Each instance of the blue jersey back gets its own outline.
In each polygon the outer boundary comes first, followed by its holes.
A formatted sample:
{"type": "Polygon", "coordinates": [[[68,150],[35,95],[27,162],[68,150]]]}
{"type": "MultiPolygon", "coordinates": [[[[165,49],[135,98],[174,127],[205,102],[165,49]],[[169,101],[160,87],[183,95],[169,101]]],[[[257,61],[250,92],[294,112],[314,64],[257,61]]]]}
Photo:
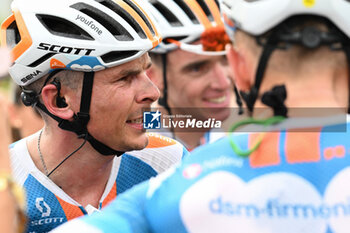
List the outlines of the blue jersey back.
{"type": "MultiPolygon", "coordinates": [[[[95,227],[103,232],[113,232],[120,227],[127,232],[195,232],[286,233],[344,233],[350,230],[350,187],[347,183],[350,179],[350,131],[333,133],[340,124],[311,130],[313,132],[300,132],[284,131],[267,133],[258,149],[246,159],[233,153],[228,137],[198,149],[179,166],[123,194],[111,206],[106,208],[104,213],[80,220],[81,224],[95,227]]],[[[243,151],[251,148],[259,134],[236,135],[233,139],[243,151]]]]}

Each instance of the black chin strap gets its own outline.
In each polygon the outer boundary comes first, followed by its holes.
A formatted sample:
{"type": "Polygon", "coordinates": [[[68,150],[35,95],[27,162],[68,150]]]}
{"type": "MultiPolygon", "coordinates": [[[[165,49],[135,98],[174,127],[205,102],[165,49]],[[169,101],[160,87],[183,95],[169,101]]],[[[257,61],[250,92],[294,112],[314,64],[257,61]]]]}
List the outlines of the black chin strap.
{"type": "MultiPolygon", "coordinates": [[[[36,106],[39,108],[59,123],[58,125],[61,129],[73,132],[77,134],[79,138],[86,138],[86,139],[96,151],[103,155],[114,155],[119,156],[123,154],[124,152],[114,150],[106,145],[97,140],[88,132],[87,125],[90,119],[89,113],[91,100],[93,83],[94,79],[94,72],[85,72],[84,75],[82,92],[80,108],[79,112],[73,116],[73,121],[65,120],[56,116],[49,112],[45,106],[37,100],[36,106]]],[[[49,75],[48,80],[56,74],[56,73],[49,75]]]]}
{"type": "Polygon", "coordinates": [[[271,90],[264,93],[261,99],[262,103],[272,108],[274,113],[274,116],[280,116],[287,117],[287,114],[288,110],[284,103],[287,97],[287,93],[286,90],[285,85],[280,85],[273,87],[271,90]]]}
{"type": "Polygon", "coordinates": [[[257,71],[256,74],[255,81],[254,85],[248,93],[246,92],[241,92],[241,95],[243,99],[246,103],[248,109],[250,113],[250,115],[252,115],[254,107],[254,105],[258,97],[259,90],[263,79],[268,61],[272,53],[277,47],[277,33],[275,32],[270,35],[270,36],[267,41],[267,42],[263,48],[263,51],[260,58],[257,71]]]}
{"type": "Polygon", "coordinates": [[[162,56],[163,80],[163,97],[160,97],[158,101],[158,103],[162,106],[168,111],[169,115],[171,115],[171,110],[168,104],[168,95],[167,70],[167,55],[166,53],[161,55],[162,56]]]}

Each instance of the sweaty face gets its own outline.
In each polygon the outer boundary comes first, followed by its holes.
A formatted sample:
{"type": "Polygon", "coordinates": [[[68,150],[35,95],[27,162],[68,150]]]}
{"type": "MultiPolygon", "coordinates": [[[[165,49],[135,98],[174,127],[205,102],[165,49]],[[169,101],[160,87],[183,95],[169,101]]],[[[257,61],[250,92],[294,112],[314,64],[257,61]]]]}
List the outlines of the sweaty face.
{"type": "Polygon", "coordinates": [[[90,112],[91,117],[88,126],[89,132],[98,140],[114,149],[124,151],[142,149],[147,145],[148,141],[147,137],[142,129],[142,112],[143,108],[149,108],[152,102],[156,101],[159,97],[159,91],[144,72],[151,64],[150,58],[145,54],[141,58],[119,66],[101,71],[95,73],[90,112]]]}
{"type": "Polygon", "coordinates": [[[230,100],[233,93],[233,88],[227,63],[225,56],[207,56],[190,53],[179,49],[171,52],[167,55],[168,62],[167,67],[168,93],[168,103],[171,108],[195,108],[197,118],[206,119],[209,117],[213,117],[218,120],[223,120],[227,118],[229,114],[229,110],[224,108],[230,107],[230,100]]]}

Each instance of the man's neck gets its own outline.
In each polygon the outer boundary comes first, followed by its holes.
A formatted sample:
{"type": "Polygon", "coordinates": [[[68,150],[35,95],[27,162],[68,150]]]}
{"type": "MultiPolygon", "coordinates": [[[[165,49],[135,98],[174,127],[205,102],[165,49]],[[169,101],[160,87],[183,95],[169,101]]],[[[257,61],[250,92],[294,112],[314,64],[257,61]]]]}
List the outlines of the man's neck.
{"type": "MultiPolygon", "coordinates": [[[[301,73],[296,77],[292,77],[282,73],[276,73],[270,72],[265,76],[269,78],[264,79],[261,89],[261,94],[265,91],[271,90],[273,86],[278,85],[285,84],[287,92],[287,97],[285,104],[288,109],[288,117],[305,117],[305,113],[309,113],[306,111],[300,111],[300,109],[309,110],[318,108],[326,110],[323,112],[314,112],[319,116],[324,116],[328,114],[335,115],[335,114],[344,113],[344,111],[347,107],[347,84],[347,72],[337,72],[320,68],[319,72],[317,72],[317,75],[313,73],[301,73]],[[328,110],[333,108],[335,111],[337,107],[340,112],[332,112],[328,110]],[[277,79],[279,83],[275,83],[277,79]]],[[[262,107],[267,108],[259,100],[254,107],[258,108],[262,107]]]]}
{"type": "MultiPolygon", "coordinates": [[[[88,203],[98,208],[99,201],[105,189],[108,179],[110,175],[114,156],[104,156],[95,151],[87,141],[84,146],[63,163],[60,167],[51,174],[49,178],[65,192],[71,197],[85,207],[88,203]]],[[[47,133],[44,129],[40,141],[40,149],[44,163],[41,160],[38,148],[38,136],[31,139],[27,143],[30,154],[37,168],[45,174],[44,164],[45,164],[49,173],[62,161],[82,144],[83,140],[77,138],[74,133],[66,132],[61,130],[54,133],[47,133]]]]}

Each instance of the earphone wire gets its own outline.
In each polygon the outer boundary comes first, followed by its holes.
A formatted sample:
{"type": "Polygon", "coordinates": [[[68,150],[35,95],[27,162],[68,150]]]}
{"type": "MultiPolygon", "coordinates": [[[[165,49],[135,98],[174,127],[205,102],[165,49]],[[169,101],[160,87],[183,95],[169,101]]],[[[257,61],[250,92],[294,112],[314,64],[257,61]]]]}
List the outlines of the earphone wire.
{"type": "Polygon", "coordinates": [[[73,155],[83,147],[87,141],[87,135],[88,135],[87,133],[84,139],[84,142],[75,150],[65,158],[53,169],[47,174],[47,178],[48,177],[57,169],[69,158],[73,155]]]}

